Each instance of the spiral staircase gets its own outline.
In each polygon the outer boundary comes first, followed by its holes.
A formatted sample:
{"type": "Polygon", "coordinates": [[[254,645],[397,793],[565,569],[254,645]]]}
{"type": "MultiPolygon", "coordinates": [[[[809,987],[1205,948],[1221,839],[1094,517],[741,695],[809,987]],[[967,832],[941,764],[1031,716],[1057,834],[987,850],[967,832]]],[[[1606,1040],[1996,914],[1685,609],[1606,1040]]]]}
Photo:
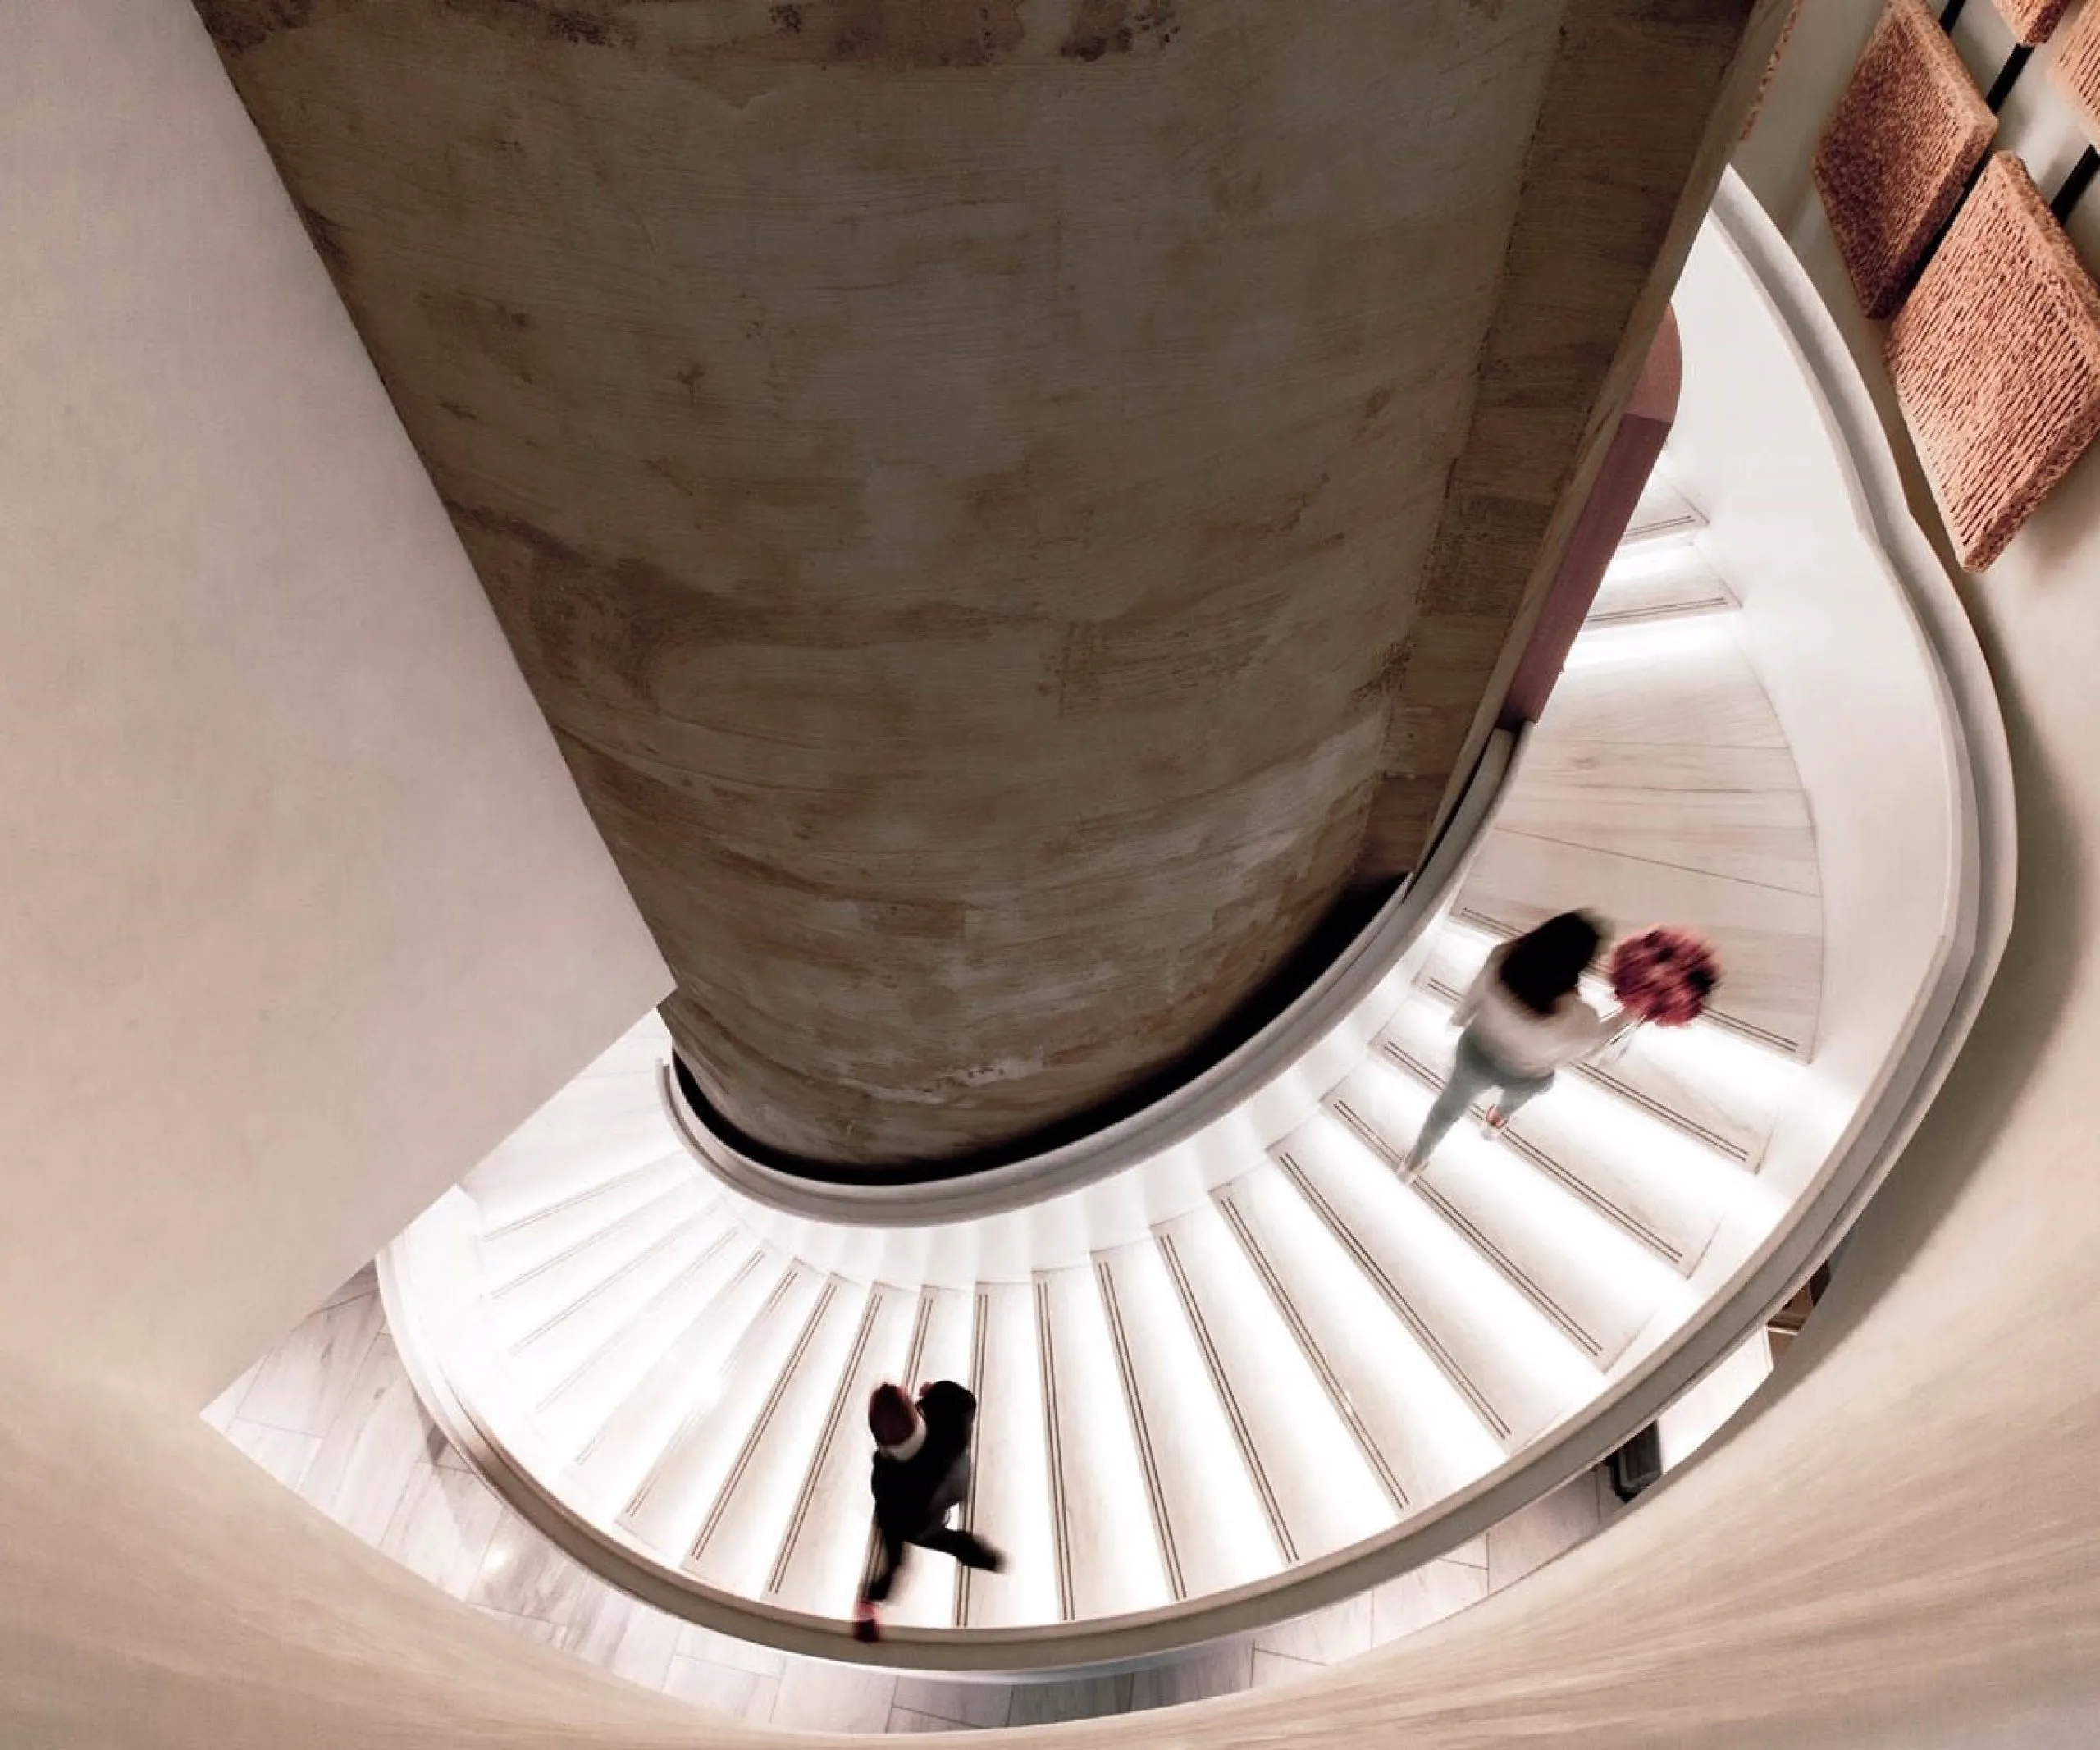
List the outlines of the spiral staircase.
{"type": "Polygon", "coordinates": [[[1816,1047],[1822,925],[1815,832],[1786,738],[1734,632],[1738,598],[1703,551],[1701,515],[1668,480],[1668,457],[1635,519],[1550,707],[1500,786],[1492,817],[1408,950],[1349,1017],[1350,1061],[1277,1124],[1228,1112],[1199,1141],[1068,1191],[973,1218],[883,1227],[788,1212],[709,1169],[709,1138],[667,1068],[668,1039],[653,1016],[632,1030],[396,1242],[381,1272],[403,1354],[439,1423],[506,1496],[578,1557],[663,1606],[757,1641],[838,1650],[870,1548],[864,1401],[878,1381],[958,1378],[980,1396],[979,1457],[966,1519],[1011,1557],[997,1576],[921,1556],[900,1583],[882,1656],[919,1666],[1022,1668],[1187,1644],[1217,1628],[1303,1608],[1290,1582],[1335,1572],[1410,1533],[1422,1556],[1458,1540],[1486,1482],[1536,1466],[1535,1492],[1592,1459],[1581,1432],[1641,1365],[1696,1332],[1721,1286],[1795,1214],[1810,1181],[1763,1174],[1767,1145],[1816,1047]],[[1451,1008],[1497,939],[1575,903],[1629,926],[1666,919],[1707,933],[1730,971],[1713,1010],[1687,1030],[1640,1030],[1617,1058],[1567,1073],[1495,1144],[1462,1126],[1412,1186],[1395,1168],[1451,1062],[1451,1008]]]}
{"type": "MultiPolygon", "coordinates": [[[[1807,418],[1737,423],[1741,468],[1717,474],[1716,445],[1680,443],[1669,459],[1705,526],[1687,532],[1675,509],[1644,518],[1644,532],[1674,521],[1708,573],[1629,554],[1515,780],[1353,1060],[1278,1135],[1221,1126],[1237,1164],[1075,1186],[1028,1214],[991,1210],[917,1232],[790,1216],[749,1188],[723,1190],[719,1156],[655,1072],[660,1042],[628,1040],[383,1260],[397,1330],[422,1389],[472,1462],[568,1547],[700,1621],[733,1621],[757,1638],[826,1635],[842,1654],[833,1596],[789,1574],[850,1472],[851,1350],[879,1342],[940,1367],[939,1345],[998,1389],[989,1346],[997,1297],[1020,1354],[1013,1376],[1025,1388],[1032,1338],[1037,1419],[1007,1413],[1021,1458],[982,1475],[1048,1528],[1008,1574],[957,1599],[922,1562],[898,1632],[912,1662],[1011,1666],[1033,1638],[1048,1659],[1088,1656],[1085,1633],[1133,1657],[1396,1572],[1588,1461],[1697,1375],[1840,1231],[1904,1150],[1807,1347],[1818,1353],[1756,1417],[1609,1535],[1425,1644],[1375,1655],[1320,1683],[1183,1714],[1166,1734],[1177,1741],[2086,1743],[2092,1734],[2093,1299],[2084,1287],[2097,1201],[2091,1162],[2066,1148],[2089,1103],[2100,1011],[2066,943],[2092,925],[2090,684],[2062,656],[2095,626],[2084,593],[2065,587],[2099,527],[2090,473],[1965,601],[1919,523],[1934,525],[1923,487],[1906,501],[1875,336],[1853,323],[1848,289],[1818,218],[1801,224],[1801,263],[1770,226],[1728,240],[1782,320],[1776,346],[1751,297],[1703,312],[1732,414],[1801,376],[1807,418]],[[1494,929],[1568,894],[1621,921],[1661,914],[1722,938],[1731,979],[1714,1024],[1641,1042],[1623,1059],[1568,1078],[1498,1154],[1461,1131],[1432,1175],[1405,1196],[1342,1104],[1382,1139],[1405,1130],[1449,1042],[1430,1026],[1494,929]],[[1538,1288],[1600,1346],[1607,1291],[1589,1277],[1545,1280],[1528,1230],[1487,1221],[1466,1186],[1519,1184],[1559,1223],[1551,1261],[1624,1231],[1569,1181],[1607,1191],[1545,1126],[1586,1103],[1713,1150],[1697,1158],[1739,1195],[1615,1362],[1591,1355],[1538,1301],[1538,1288]],[[1753,786],[1690,782],[1675,758],[1682,682],[1742,658],[1764,692],[1727,715],[1730,765],[1785,759],[1813,811],[1815,892],[1787,886],[1768,814],[1706,826],[1725,848],[1705,865],[1686,855],[1687,794],[1735,796],[1753,786]],[[1152,1538],[1115,1554],[1160,1598],[1171,1589],[1159,1528],[1190,1510],[1177,1461],[1244,1517],[1228,1528],[1273,1571],[1222,1592],[1181,1572],[1171,1603],[1050,1621],[1080,1574],[1052,1517],[1094,1515],[1096,1552],[1134,1515],[1152,1538]],[[623,1522],[638,1481],[600,1501],[577,1485],[599,1446],[650,1410],[649,1384],[681,1394],[665,1440],[623,1460],[632,1474],[668,1464],[683,1438],[682,1524],[646,1546],[623,1522]],[[1276,1267],[1277,1284],[1309,1303],[1322,1292],[1372,1357],[1363,1392],[1381,1388],[1389,1422],[1344,1372],[1347,1341],[1294,1350],[1299,1339],[1226,1209],[1293,1211],[1311,1279],[1276,1267]],[[1748,482],[1789,512],[1829,487],[1815,540],[1863,582],[1778,608],[1748,482]],[[844,1301],[844,1348],[787,1344],[769,1374],[728,1289],[746,1268],[814,1279],[806,1312],[787,1314],[797,1341],[825,1295],[844,1301]],[[1241,1259],[1237,1315],[1267,1330],[1237,1347],[1190,1318],[1208,1279],[1181,1254],[1184,1228],[1241,1259]],[[1317,1552],[1322,1533],[1285,1474],[1322,1427],[1318,1500],[1350,1542],[1317,1552]],[[1435,1494],[1395,1435],[1472,1442],[1446,1461],[1468,1480],[1435,1494]],[[1262,1419],[1217,1387],[1294,1391],[1320,1414],[1262,1419]],[[1529,1440],[1502,1387],[1580,1382],[1586,1402],[1535,1401],[1529,1440]],[[1329,1474],[1372,1474],[1371,1510],[1325,1499],[1329,1474]],[[2021,926],[2008,953],[2017,756],[2021,926]],[[1087,1364],[1077,1408],[1043,1396],[1087,1364]],[[1861,638],[1869,595],[1888,598],[1879,641],[1861,638]],[[748,1538],[737,1581],[705,1566],[748,1538]],[[998,1597],[1043,1620],[991,1626],[998,1597]],[[1454,1348],[1433,1314],[1468,1322],[1472,1346],[1454,1348]],[[1701,912],[1726,880],[1747,908],[1701,912]],[[684,1369],[704,1336],[722,1373],[684,1369]],[[1121,1476],[1095,1482],[1097,1453],[1120,1454],[1121,1476]],[[1509,1424],[1495,1436],[1462,1378],[1509,1424]],[[1386,1492],[1358,1423],[1407,1502],[1386,1492]],[[2006,986],[1979,1019],[2002,952],[2006,986]]],[[[578,1670],[514,1629],[483,1620],[267,1486],[186,1414],[204,1387],[299,1295],[313,1295],[317,1235],[354,1213],[303,1157],[344,1139],[338,1166],[404,1146],[308,1076],[286,1076],[291,1053],[317,1015],[356,1008],[372,988],[351,978],[298,985],[316,963],[267,934],[220,964],[180,907],[156,942],[107,928],[112,876],[180,872],[83,839],[52,870],[98,908],[114,948],[73,1002],[43,1001],[24,1062],[57,1094],[19,1129],[1,1739],[244,1750],[318,1732],[404,1745],[680,1743],[709,1729],[660,1700],[578,1670]],[[258,1146],[278,1113],[240,1097],[261,1085],[312,1103],[304,1145],[258,1146]],[[199,1063],[166,1049],[177,1031],[229,1039],[199,1063]],[[217,988],[171,981],[171,961],[214,961],[217,988]],[[133,1141],[111,1146],[103,1114],[128,1108],[133,1141]],[[130,1071],[100,1092],[115,1039],[130,1071]]],[[[72,519],[82,530],[122,528],[149,560],[152,544],[217,546],[226,523],[158,514],[157,475],[208,498],[211,468],[168,468],[179,427],[222,464],[239,446],[199,414],[232,411],[159,367],[188,332],[153,309],[202,317],[247,345],[185,359],[286,378],[297,421],[249,424],[249,449],[311,450],[313,394],[343,382],[266,321],[278,257],[219,222],[221,207],[293,219],[208,47],[107,8],[52,9],[25,34],[23,204],[46,245],[22,362],[61,417],[24,453],[30,484],[122,483],[130,514],[72,519]],[[161,98],[206,92],[240,127],[222,130],[161,98]],[[232,202],[192,199],[196,185],[240,168],[232,202]],[[208,277],[163,246],[170,232],[222,270],[208,277]],[[75,467],[48,476],[43,459],[72,452],[75,467]]],[[[178,567],[134,564],[143,596],[71,563],[36,566],[54,610],[139,626],[178,665],[268,615],[253,583],[271,550],[235,547],[222,599],[178,567]]],[[[412,1442],[441,1513],[461,1478],[403,1391],[387,1428],[338,1354],[315,1368],[341,1400],[345,1476],[368,1468],[368,1429],[412,1442]]],[[[186,717],[148,720],[98,658],[52,667],[88,708],[59,713],[56,687],[17,689],[62,739],[101,715],[195,760],[186,717]]],[[[450,1053],[398,1053],[411,1092],[492,1081],[472,1018],[514,989],[485,954],[478,1009],[462,1006],[450,1053]]],[[[350,536],[372,535],[399,496],[375,496],[354,421],[330,418],[330,470],[351,487],[350,536]]],[[[313,506],[296,468],[239,482],[256,523],[287,532],[313,506]]],[[[1653,1188],[1623,1135],[1585,1128],[1623,1180],[1653,1188]]],[[[314,276],[304,338],[333,322],[345,359],[357,342],[314,276]]],[[[38,819],[98,762],[53,760],[38,819]]],[[[369,1255],[379,1221],[346,1229],[338,1263],[369,1255]]],[[[69,930],[32,944],[31,972],[84,939],[69,930]]],[[[383,707],[399,704],[397,672],[359,671],[383,707]]],[[[340,1052],[296,1054],[336,1073],[371,1067],[340,1052]]],[[[308,907],[265,895],[299,930],[320,937],[308,907]]],[[[137,820],[164,821],[162,799],[140,790],[137,820]]],[[[399,605],[353,590],[359,619],[399,605]]],[[[427,944],[467,909],[429,911],[427,944]]],[[[1039,1736],[1045,1744],[1098,1741],[1098,1728],[1039,1736]]]]}

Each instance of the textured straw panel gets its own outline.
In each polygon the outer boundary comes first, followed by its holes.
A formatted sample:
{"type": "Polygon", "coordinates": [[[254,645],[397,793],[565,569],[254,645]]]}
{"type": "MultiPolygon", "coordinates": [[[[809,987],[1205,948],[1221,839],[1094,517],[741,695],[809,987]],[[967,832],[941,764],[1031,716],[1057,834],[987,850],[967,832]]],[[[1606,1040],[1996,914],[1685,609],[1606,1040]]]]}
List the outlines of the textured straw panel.
{"type": "Polygon", "coordinates": [[[2018,158],[2002,153],[1993,160],[1886,337],[1888,367],[1915,440],[1965,565],[1987,568],[2100,430],[2100,290],[2096,288],[2018,158]]]}
{"type": "Polygon", "coordinates": [[[2016,43],[2036,47],[2047,41],[2069,7],[2070,0],[1993,0],[1997,11],[2013,33],[2016,43]]]}
{"type": "Polygon", "coordinates": [[[2082,10],[2061,42],[2051,71],[2056,84],[2078,111],[2089,139],[2100,141],[2100,4],[2089,4],[2082,10]]]}
{"type": "Polygon", "coordinates": [[[1813,164],[1814,177],[1860,301],[1869,317],[1884,318],[1897,307],[1994,135],[1996,122],[1947,37],[1920,0],[1892,0],[1872,34],[1819,144],[1813,164]]]}

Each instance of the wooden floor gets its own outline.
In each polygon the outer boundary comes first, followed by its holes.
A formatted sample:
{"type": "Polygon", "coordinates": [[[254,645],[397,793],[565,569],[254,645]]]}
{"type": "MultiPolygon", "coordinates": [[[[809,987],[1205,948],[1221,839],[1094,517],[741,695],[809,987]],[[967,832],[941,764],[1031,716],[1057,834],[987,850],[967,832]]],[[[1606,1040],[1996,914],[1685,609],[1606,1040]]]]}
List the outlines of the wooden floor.
{"type": "Polygon", "coordinates": [[[1443,1559],[1312,1616],[1179,1665],[1098,1679],[970,1683],[857,1670],[753,1647],[669,1617],[616,1591],[573,1561],[497,1500],[427,1417],[395,1352],[371,1271],[361,1272],[231,1387],[204,1414],[243,1453],[318,1510],[476,1610],[634,1681],[724,1715],[785,1728],[880,1733],[1029,1725],[1139,1711],[1292,1679],[1428,1625],[1504,1587],[1589,1537],[1621,1509],[1597,1472],[1583,1476],[1443,1559]]]}

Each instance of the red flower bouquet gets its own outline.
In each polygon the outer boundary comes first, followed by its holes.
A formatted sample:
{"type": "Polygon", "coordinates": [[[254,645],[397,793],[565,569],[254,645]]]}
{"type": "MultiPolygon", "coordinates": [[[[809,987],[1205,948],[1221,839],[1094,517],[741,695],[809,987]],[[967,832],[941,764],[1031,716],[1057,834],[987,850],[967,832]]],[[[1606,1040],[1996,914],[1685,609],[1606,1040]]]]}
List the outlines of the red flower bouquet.
{"type": "Polygon", "coordinates": [[[1615,998],[1628,1012],[1641,1020],[1666,1026],[1684,1026],[1699,1017],[1720,979],[1720,967],[1710,946],[1687,930],[1668,926],[1648,929],[1621,940],[1612,951],[1608,974],[1615,998]]]}

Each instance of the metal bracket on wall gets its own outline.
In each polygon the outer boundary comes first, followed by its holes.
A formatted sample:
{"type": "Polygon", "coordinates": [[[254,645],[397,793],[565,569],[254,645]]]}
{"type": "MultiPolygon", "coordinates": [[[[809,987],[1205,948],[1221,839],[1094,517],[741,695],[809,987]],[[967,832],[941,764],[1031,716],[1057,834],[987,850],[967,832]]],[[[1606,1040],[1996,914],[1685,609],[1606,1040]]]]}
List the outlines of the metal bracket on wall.
{"type": "Polygon", "coordinates": [[[2050,211],[2059,224],[2064,224],[2100,170],[2100,149],[2089,144],[2062,181],[2050,202],[2050,211]]]}
{"type": "Polygon", "coordinates": [[[2011,51],[1985,96],[1986,105],[1994,114],[1998,112],[2033,55],[2032,47],[2019,43],[2011,51]]]}
{"type": "MultiPolygon", "coordinates": [[[[2034,50],[2030,45],[2016,43],[1985,95],[1985,103],[1993,113],[1997,113],[2031,57],[2034,50]]],[[[1938,25],[1951,35],[1964,10],[1965,0],[1947,0],[1939,14],[1938,25]]]]}

